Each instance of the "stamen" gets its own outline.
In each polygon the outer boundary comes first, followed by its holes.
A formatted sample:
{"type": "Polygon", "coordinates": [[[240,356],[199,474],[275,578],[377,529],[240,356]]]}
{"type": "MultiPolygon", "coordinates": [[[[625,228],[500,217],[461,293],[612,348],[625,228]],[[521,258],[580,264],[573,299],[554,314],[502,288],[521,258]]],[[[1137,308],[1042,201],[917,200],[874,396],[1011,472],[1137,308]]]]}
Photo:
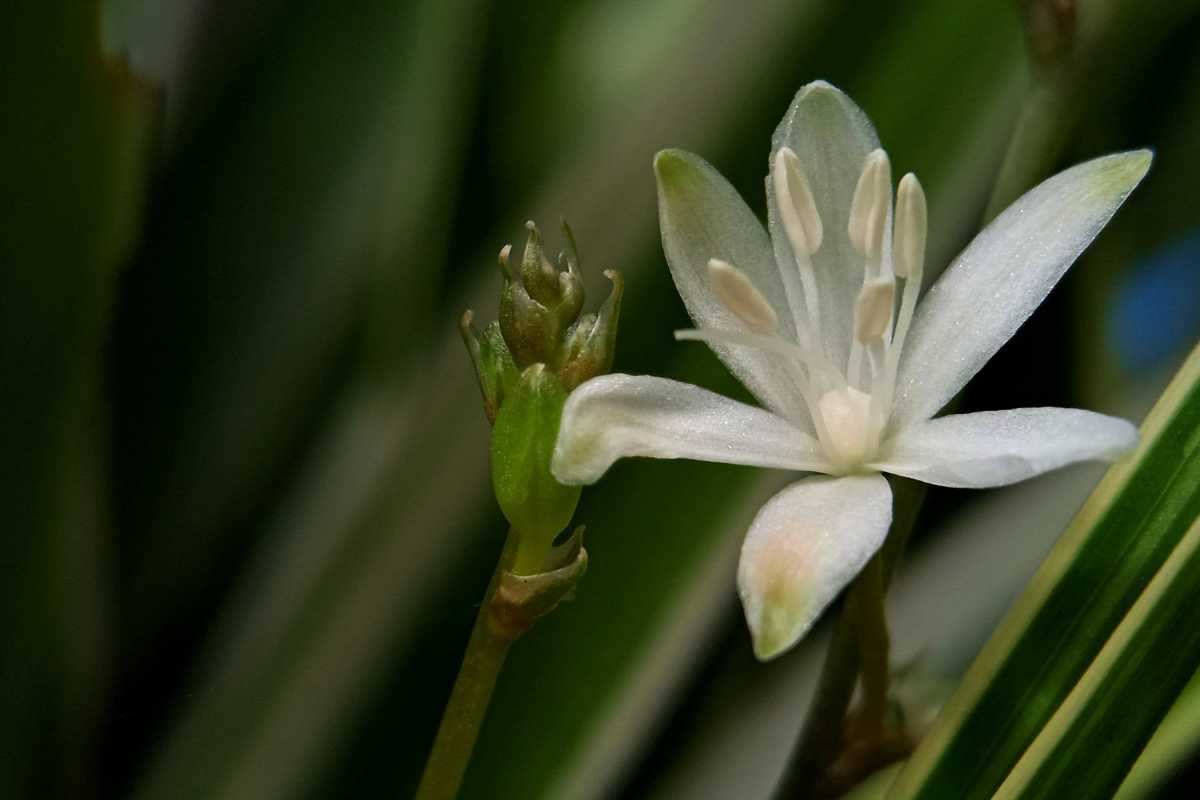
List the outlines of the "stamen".
{"type": "Polygon", "coordinates": [[[910,327],[922,282],[927,230],[927,208],[925,194],[915,174],[908,173],[901,180],[898,191],[896,223],[896,274],[904,278],[905,283],[894,335],[888,349],[886,362],[887,380],[885,384],[886,394],[886,408],[890,408],[894,393],[898,362],[910,327]]]}
{"type": "Polygon", "coordinates": [[[843,380],[833,370],[825,359],[808,349],[777,336],[738,331],[705,328],[676,330],[674,334],[676,341],[700,341],[708,343],[727,344],[753,348],[782,356],[807,368],[811,374],[816,373],[833,386],[843,385],[843,380]]]}
{"type": "MultiPolygon", "coordinates": [[[[807,338],[813,346],[823,349],[824,343],[820,336],[820,324],[818,290],[811,257],[820,247],[823,237],[823,226],[808,182],[798,156],[790,148],[782,147],[775,155],[772,172],[776,203],[784,229],[790,243],[800,280],[804,301],[804,307],[808,314],[808,325],[796,313],[794,316],[799,339],[807,338]],[[810,333],[809,324],[816,335],[810,333]]],[[[800,305],[793,276],[783,268],[783,278],[792,309],[799,309],[800,305]]]]}
{"type": "Polygon", "coordinates": [[[711,259],[708,263],[708,272],[710,283],[714,293],[720,302],[752,330],[759,333],[775,333],[778,328],[778,319],[776,313],[767,300],[744,273],[729,263],[718,259],[711,259]]]}
{"type": "Polygon", "coordinates": [[[782,356],[783,363],[799,389],[820,440],[824,443],[829,438],[823,419],[820,414],[814,389],[817,377],[821,377],[823,386],[846,386],[840,375],[828,374],[832,369],[824,359],[797,345],[778,337],[745,332],[713,329],[684,329],[673,332],[676,341],[698,341],[710,344],[722,344],[753,348],[782,356]],[[809,370],[806,376],[801,369],[805,367],[809,370]]]}
{"type": "Polygon", "coordinates": [[[894,269],[896,276],[908,279],[914,277],[920,280],[924,260],[927,228],[927,208],[924,194],[920,184],[913,173],[908,173],[901,180],[898,189],[894,236],[895,241],[894,254],[894,269]]]}
{"type": "Polygon", "coordinates": [[[854,249],[860,254],[873,259],[881,255],[884,230],[886,225],[891,192],[890,160],[882,149],[876,149],[867,157],[853,197],[848,227],[849,236],[854,249]]]}
{"type": "Polygon", "coordinates": [[[808,182],[796,153],[788,147],[782,147],[776,154],[773,173],[778,207],[785,230],[794,250],[811,255],[819,250],[823,236],[823,227],[808,182]]]}
{"type": "Polygon", "coordinates": [[[892,318],[895,287],[894,281],[889,277],[866,281],[857,298],[854,319],[854,334],[858,342],[865,345],[883,337],[887,330],[892,318]]]}
{"type": "Polygon", "coordinates": [[[890,277],[866,279],[856,300],[853,327],[854,337],[851,344],[847,373],[850,383],[869,390],[870,383],[863,377],[863,347],[883,339],[891,323],[894,293],[894,280],[890,277]]]}
{"type": "Polygon", "coordinates": [[[885,389],[888,379],[886,341],[884,337],[872,342],[867,348],[872,374],[868,416],[871,448],[878,447],[886,424],[890,405],[889,392],[885,389]]]}

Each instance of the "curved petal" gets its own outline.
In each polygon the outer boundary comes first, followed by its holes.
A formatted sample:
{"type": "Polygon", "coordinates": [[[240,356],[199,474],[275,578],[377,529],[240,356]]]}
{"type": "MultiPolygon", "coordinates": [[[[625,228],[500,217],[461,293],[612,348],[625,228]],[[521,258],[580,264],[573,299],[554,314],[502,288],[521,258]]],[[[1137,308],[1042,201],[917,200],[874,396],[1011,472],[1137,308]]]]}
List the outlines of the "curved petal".
{"type": "Polygon", "coordinates": [[[551,468],[556,478],[564,484],[594,483],[618,458],[633,456],[679,458],[806,471],[826,469],[817,441],[780,416],[689,384],[656,377],[612,374],[591,379],[574,390],[565,404],[551,468]]]}
{"type": "MultiPolygon", "coordinates": [[[[696,327],[746,331],[749,327],[719,301],[709,286],[708,263],[713,258],[728,262],[744,273],[775,310],[783,336],[795,341],[793,318],[768,238],[760,222],[731,185],[713,167],[699,157],[681,150],[664,150],[655,157],[661,233],[664,251],[677,289],[696,327]]],[[[712,348],[732,372],[764,405],[793,419],[809,419],[795,384],[779,356],[755,349],[713,344],[712,348]]]]}
{"type": "Polygon", "coordinates": [[[755,517],[743,545],[738,570],[738,588],[758,659],[772,659],[792,647],[883,544],[892,520],[892,496],[887,481],[877,473],[839,477],[813,476],[794,483],[769,500],[755,517]]]}
{"type": "Polygon", "coordinates": [[[954,396],[1038,306],[1077,257],[1095,237],[1148,170],[1151,152],[1142,150],[1099,158],[1076,166],[1050,178],[1024,195],[985,228],[937,281],[918,307],[900,361],[893,418],[898,428],[914,420],[930,418],[954,396]]]}
{"type": "Polygon", "coordinates": [[[1125,420],[1084,410],[1056,408],[1025,408],[952,415],[914,424],[900,432],[887,446],[885,462],[873,465],[880,470],[943,486],[981,488],[1010,484],[1074,462],[1089,460],[1112,460],[1136,446],[1139,434],[1134,425],[1125,420]]]}
{"type": "MultiPolygon", "coordinates": [[[[880,145],[876,132],[866,114],[844,93],[823,80],[805,85],[800,89],[773,135],[771,157],[783,146],[791,148],[798,156],[810,186],[825,233],[820,248],[811,258],[817,284],[822,333],[827,350],[836,363],[845,364],[849,349],[854,302],[863,282],[865,262],[851,247],[848,231],[851,202],[867,156],[880,145]]],[[[772,178],[768,176],[767,185],[769,227],[777,260],[781,269],[795,268],[794,257],[780,218],[772,178]]],[[[885,259],[890,249],[890,224],[886,226],[885,259]]]]}

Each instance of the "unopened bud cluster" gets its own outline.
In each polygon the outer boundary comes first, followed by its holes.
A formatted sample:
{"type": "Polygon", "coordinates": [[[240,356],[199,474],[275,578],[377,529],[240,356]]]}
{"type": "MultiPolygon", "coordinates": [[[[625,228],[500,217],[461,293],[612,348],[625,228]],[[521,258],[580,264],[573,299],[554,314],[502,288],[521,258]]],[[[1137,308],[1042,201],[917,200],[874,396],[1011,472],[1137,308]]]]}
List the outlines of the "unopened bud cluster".
{"type": "Polygon", "coordinates": [[[567,252],[559,254],[557,267],[546,256],[541,235],[535,224],[528,222],[529,235],[520,264],[515,268],[511,261],[511,244],[501,249],[499,259],[503,284],[498,320],[481,331],[472,326],[473,312],[464,313],[460,327],[475,368],[487,417],[493,426],[491,452],[493,487],[502,511],[521,537],[514,570],[519,574],[538,572],[555,536],[568,525],[578,500],[579,488],[560,485],[551,475],[549,466],[563,405],[569,392],[585,380],[607,372],[612,362],[623,285],[620,274],[610,270],[604,273],[614,287],[597,312],[584,312],[585,294],[576,247],[569,227],[562,225],[567,252]]]}
{"type": "Polygon", "coordinates": [[[511,390],[518,374],[539,363],[552,374],[567,393],[585,380],[607,372],[611,366],[623,285],[620,274],[608,269],[603,274],[614,284],[610,295],[598,311],[584,314],[585,292],[573,235],[564,222],[563,231],[568,251],[559,255],[559,267],[555,267],[546,256],[540,232],[534,222],[527,222],[529,236],[519,268],[513,269],[510,244],[500,250],[499,262],[504,282],[498,319],[481,332],[473,327],[473,311],[463,314],[461,330],[477,371],[488,420],[494,423],[506,389],[511,390]]]}

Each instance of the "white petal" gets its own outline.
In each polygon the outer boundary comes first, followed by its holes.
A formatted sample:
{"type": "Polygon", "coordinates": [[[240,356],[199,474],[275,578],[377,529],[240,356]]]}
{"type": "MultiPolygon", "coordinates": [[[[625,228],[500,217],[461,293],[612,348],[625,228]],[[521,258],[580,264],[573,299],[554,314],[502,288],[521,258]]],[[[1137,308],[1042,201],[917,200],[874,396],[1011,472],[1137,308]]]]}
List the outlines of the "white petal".
{"type": "MultiPolygon", "coordinates": [[[[697,327],[739,330],[751,329],[721,302],[711,289],[707,266],[712,259],[724,260],[745,274],[775,311],[782,335],[795,342],[794,324],[768,237],[760,222],[731,185],[714,168],[698,156],[679,150],[664,150],[656,156],[654,164],[657,179],[660,223],[664,251],[677,289],[697,327]]],[[[714,352],[764,405],[793,419],[808,419],[798,389],[778,356],[750,348],[713,345],[714,352]]]]}
{"type": "Polygon", "coordinates": [[[1142,150],[1099,158],[1076,166],[1054,176],[1025,194],[981,232],[938,280],[918,307],[900,361],[893,419],[898,427],[917,419],[928,419],[948,402],[1034,311],[1077,257],[1095,237],[1148,170],[1151,152],[1142,150]]]}
{"type": "MultiPolygon", "coordinates": [[[[785,146],[795,152],[808,180],[824,232],[820,248],[811,258],[818,288],[822,334],[829,352],[835,363],[844,364],[848,355],[854,303],[864,277],[864,259],[852,249],[848,232],[851,202],[867,156],[880,145],[870,119],[849,97],[828,83],[817,81],[801,88],[776,130],[772,142],[772,165],[776,151],[785,146]]],[[[772,179],[767,178],[769,225],[777,260],[781,269],[794,269],[794,257],[779,213],[772,179]]],[[[884,252],[890,254],[890,236],[885,235],[884,252]]]]}
{"type": "Polygon", "coordinates": [[[879,473],[840,477],[812,476],[791,485],[767,502],[754,519],[743,545],[738,570],[738,586],[757,657],[763,661],[778,656],[795,644],[884,542],[892,520],[892,499],[888,483],[879,473]]]}
{"type": "Polygon", "coordinates": [[[633,456],[680,458],[807,471],[827,468],[816,441],[786,420],[767,411],[688,384],[657,377],[611,374],[588,380],[573,391],[565,404],[551,468],[557,480],[567,484],[593,483],[619,458],[633,456]]]}
{"type": "Polygon", "coordinates": [[[875,468],[941,486],[980,488],[1010,484],[1071,463],[1087,460],[1112,460],[1136,446],[1138,435],[1137,428],[1125,420],[1083,410],[1056,408],[1025,408],[953,415],[916,423],[901,431],[893,441],[885,445],[886,459],[875,468]]]}

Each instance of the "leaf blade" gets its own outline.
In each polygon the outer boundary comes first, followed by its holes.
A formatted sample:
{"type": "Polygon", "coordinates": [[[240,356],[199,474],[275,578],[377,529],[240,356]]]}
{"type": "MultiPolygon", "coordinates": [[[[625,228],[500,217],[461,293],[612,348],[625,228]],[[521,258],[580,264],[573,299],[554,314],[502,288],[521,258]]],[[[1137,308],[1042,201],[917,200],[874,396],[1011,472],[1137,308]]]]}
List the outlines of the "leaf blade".
{"type": "Polygon", "coordinates": [[[1173,701],[1194,672],[1200,657],[1200,626],[1194,625],[1194,614],[1187,613],[1189,603],[1200,590],[1200,518],[1192,525],[1076,686],[1014,768],[997,793],[996,798],[1037,798],[1050,797],[1105,798],[1113,795],[1173,701]],[[1126,702],[1137,689],[1137,703],[1126,702]]]}
{"type": "Polygon", "coordinates": [[[920,746],[892,788],[889,798],[927,798],[943,796],[991,797],[1019,758],[1064,700],[1151,579],[1163,565],[1200,509],[1200,434],[1200,350],[1195,349],[1142,425],[1142,442],[1135,454],[1109,470],[968,672],[932,733],[920,746]]]}

